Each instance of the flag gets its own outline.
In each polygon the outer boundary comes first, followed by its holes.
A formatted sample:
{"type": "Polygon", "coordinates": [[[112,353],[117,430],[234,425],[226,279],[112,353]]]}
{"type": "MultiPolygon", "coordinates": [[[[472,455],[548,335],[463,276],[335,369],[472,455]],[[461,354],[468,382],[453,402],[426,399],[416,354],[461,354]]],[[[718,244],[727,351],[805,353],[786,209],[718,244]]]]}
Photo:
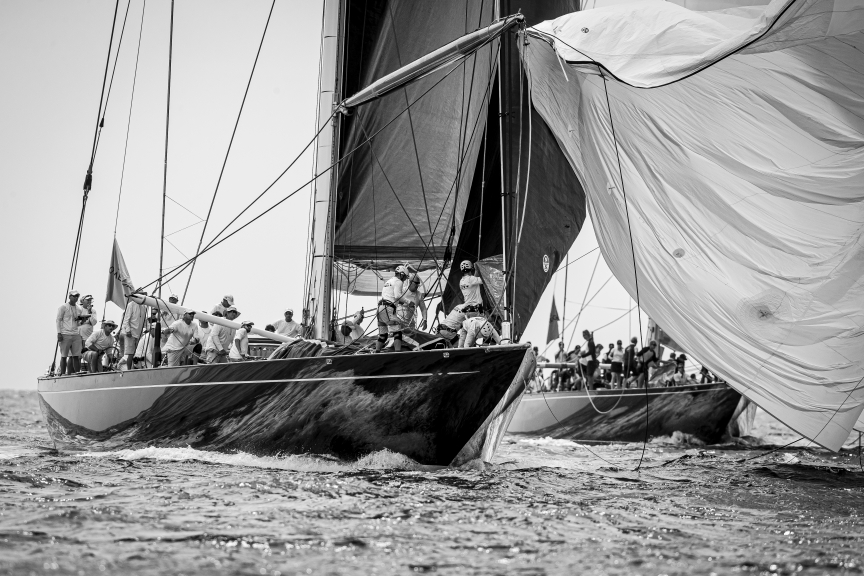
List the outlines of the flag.
{"type": "Polygon", "coordinates": [[[559,338],[559,332],[558,323],[560,320],[555,302],[554,295],[553,297],[552,304],[550,313],[549,324],[547,335],[547,344],[559,338]]]}
{"type": "Polygon", "coordinates": [[[119,246],[115,237],[112,253],[109,271],[109,278],[106,295],[106,302],[110,301],[115,303],[120,308],[125,310],[127,303],[127,296],[134,291],[134,287],[119,246]]]}

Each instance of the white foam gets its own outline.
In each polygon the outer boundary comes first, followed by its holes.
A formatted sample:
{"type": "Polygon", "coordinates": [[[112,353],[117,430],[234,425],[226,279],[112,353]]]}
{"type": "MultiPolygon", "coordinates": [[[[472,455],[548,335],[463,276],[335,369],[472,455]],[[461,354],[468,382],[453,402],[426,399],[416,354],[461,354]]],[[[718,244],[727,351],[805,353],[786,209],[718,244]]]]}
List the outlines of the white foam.
{"type": "Polygon", "coordinates": [[[542,438],[521,438],[517,441],[521,443],[539,446],[570,447],[575,447],[580,445],[570,440],[562,439],[555,439],[547,436],[542,438]]]}
{"type": "Polygon", "coordinates": [[[181,462],[186,461],[196,461],[226,465],[307,472],[335,472],[360,469],[380,469],[419,470],[429,468],[419,464],[406,456],[385,449],[367,455],[354,462],[341,461],[332,457],[313,455],[294,455],[258,456],[243,452],[224,453],[212,451],[197,450],[191,447],[173,448],[148,447],[139,449],[127,449],[110,452],[97,452],[81,453],[83,457],[120,459],[129,461],[148,460],[181,462]]]}

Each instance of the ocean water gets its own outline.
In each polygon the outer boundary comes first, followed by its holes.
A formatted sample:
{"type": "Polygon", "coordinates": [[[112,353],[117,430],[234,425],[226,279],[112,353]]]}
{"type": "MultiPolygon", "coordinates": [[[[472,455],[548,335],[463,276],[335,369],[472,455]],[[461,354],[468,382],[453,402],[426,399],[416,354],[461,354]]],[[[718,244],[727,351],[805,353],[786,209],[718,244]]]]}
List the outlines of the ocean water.
{"type": "Polygon", "coordinates": [[[735,444],[704,446],[680,434],[653,440],[644,449],[641,443],[586,446],[563,440],[506,437],[492,465],[473,464],[460,469],[425,468],[398,454],[383,451],[350,463],[323,456],[258,457],[242,453],[220,454],[187,448],[134,450],[93,454],[59,454],[52,448],[34,392],[0,391],[0,574],[238,574],[261,575],[318,574],[857,574],[864,570],[864,480],[856,442],[836,454],[818,448],[794,446],[764,455],[798,436],[759,412],[753,436],[735,444]]]}

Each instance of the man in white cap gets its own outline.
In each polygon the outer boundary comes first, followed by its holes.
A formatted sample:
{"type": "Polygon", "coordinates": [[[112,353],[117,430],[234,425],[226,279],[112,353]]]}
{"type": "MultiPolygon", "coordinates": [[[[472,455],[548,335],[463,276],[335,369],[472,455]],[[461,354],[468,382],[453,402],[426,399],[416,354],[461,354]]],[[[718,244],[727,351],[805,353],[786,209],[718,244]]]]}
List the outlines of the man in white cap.
{"type": "Polygon", "coordinates": [[[477,316],[466,319],[463,323],[464,336],[460,331],[460,338],[459,347],[476,347],[478,338],[482,338],[487,343],[491,338],[497,345],[500,341],[500,336],[490,322],[483,316],[477,316]]]}
{"type": "Polygon", "coordinates": [[[94,326],[96,326],[98,322],[96,314],[93,310],[93,296],[88,294],[80,299],[80,306],[84,312],[84,317],[79,326],[79,331],[82,341],[82,351],[84,348],[84,343],[94,331],[94,326]]]}
{"type": "Polygon", "coordinates": [[[113,360],[113,354],[114,338],[112,335],[113,330],[117,328],[117,324],[110,320],[103,320],[101,330],[95,331],[90,335],[85,343],[86,350],[83,357],[90,372],[97,373],[102,371],[102,357],[107,353],[109,356],[109,360],[113,360]]]}
{"type": "Polygon", "coordinates": [[[220,303],[213,307],[213,309],[209,312],[213,316],[215,312],[219,312],[224,318],[225,316],[226,310],[230,307],[234,306],[234,297],[231,295],[224,295],[220,303]]]}
{"type": "MultiPolygon", "coordinates": [[[[126,307],[122,321],[120,332],[123,336],[123,352],[125,356],[126,369],[131,370],[136,356],[137,348],[142,335],[147,329],[147,310],[145,305],[129,300],[126,307]]],[[[152,350],[152,342],[150,346],[152,350]]]]}
{"type": "MultiPolygon", "coordinates": [[[[204,350],[208,364],[228,362],[229,351],[233,342],[236,330],[222,325],[214,324],[207,341],[205,343],[204,350]]],[[[234,306],[230,306],[226,309],[224,317],[228,320],[233,321],[241,314],[234,306]]],[[[220,314],[217,310],[213,315],[218,315],[220,314]]]]}
{"type": "Polygon", "coordinates": [[[57,311],[55,325],[56,323],[57,340],[61,355],[59,370],[59,375],[77,373],[80,369],[80,360],[82,343],[79,332],[79,327],[84,311],[77,303],[80,296],[79,291],[71,290],[68,295],[68,302],[60,306],[57,311]]]}
{"type": "Polygon", "coordinates": [[[167,334],[168,338],[162,349],[163,352],[167,354],[169,366],[180,366],[188,358],[189,354],[187,347],[190,343],[194,343],[197,337],[197,325],[191,323],[194,318],[195,312],[190,310],[183,314],[182,318],[172,323],[171,326],[163,330],[163,335],[167,334]]]}
{"type": "Polygon", "coordinates": [[[235,334],[228,358],[230,362],[241,362],[251,358],[248,354],[248,333],[254,323],[250,321],[241,322],[241,327],[235,334]]]}
{"type": "Polygon", "coordinates": [[[272,324],[275,329],[276,333],[293,338],[300,338],[302,334],[302,329],[301,325],[293,320],[293,309],[287,308],[284,312],[284,320],[280,319],[272,324]]]}

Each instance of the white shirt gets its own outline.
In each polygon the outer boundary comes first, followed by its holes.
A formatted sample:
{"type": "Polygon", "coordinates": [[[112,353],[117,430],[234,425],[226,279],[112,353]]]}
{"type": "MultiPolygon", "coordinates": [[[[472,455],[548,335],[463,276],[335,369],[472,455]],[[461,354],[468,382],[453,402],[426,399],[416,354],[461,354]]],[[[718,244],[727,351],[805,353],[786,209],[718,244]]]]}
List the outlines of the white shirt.
{"type": "Polygon", "coordinates": [[[212,333],[212,328],[209,324],[207,328],[200,327],[200,323],[197,329],[198,333],[197,337],[203,346],[208,342],[211,331],[212,333]]]}
{"type": "Polygon", "coordinates": [[[94,346],[97,350],[102,351],[112,347],[114,343],[114,337],[110,334],[105,334],[104,330],[99,330],[92,333],[87,339],[85,343],[85,346],[88,350],[90,346],[94,346]]]}
{"type": "Polygon", "coordinates": [[[140,338],[146,325],[146,306],[130,301],[127,305],[121,325],[120,332],[124,334],[131,332],[133,338],[140,338]]]}
{"type": "Polygon", "coordinates": [[[198,328],[196,324],[191,323],[187,325],[183,320],[177,320],[171,324],[170,328],[174,331],[169,336],[163,350],[166,351],[177,351],[181,350],[187,346],[192,338],[196,337],[198,328]]]}
{"type": "Polygon", "coordinates": [[[56,319],[56,332],[65,335],[75,335],[79,334],[79,326],[77,318],[84,313],[82,308],[76,304],[65,303],[58,308],[56,319]]]}
{"type": "Polygon", "coordinates": [[[616,363],[623,363],[624,349],[619,350],[616,346],[611,352],[611,356],[610,361],[616,363]]]}
{"type": "Polygon", "coordinates": [[[461,306],[456,306],[446,317],[440,324],[452,330],[450,331],[458,331],[461,327],[466,318],[461,306]]]}
{"type": "Polygon", "coordinates": [[[301,337],[302,329],[300,324],[293,320],[289,322],[283,319],[281,319],[273,323],[276,333],[289,337],[296,338],[301,337]]]}
{"type": "Polygon", "coordinates": [[[420,291],[419,286],[417,290],[413,292],[407,288],[403,293],[400,301],[397,307],[397,316],[406,326],[413,327],[416,310],[425,295],[420,291]]]}
{"type": "Polygon", "coordinates": [[[483,283],[482,278],[475,276],[466,274],[460,279],[459,284],[460,289],[463,295],[464,305],[478,305],[482,304],[482,297],[480,287],[483,283]]]}
{"type": "Polygon", "coordinates": [[[405,283],[397,277],[394,276],[385,283],[382,292],[382,299],[390,302],[396,304],[402,296],[406,288],[405,283]]]}
{"type": "Polygon", "coordinates": [[[90,314],[90,318],[82,322],[78,330],[81,336],[85,341],[89,336],[93,334],[94,327],[98,322],[96,313],[92,309],[88,311],[82,307],[83,312],[86,314],[90,314]]]}
{"type": "Polygon", "coordinates": [[[248,333],[246,328],[240,328],[236,333],[233,340],[229,354],[229,358],[234,359],[243,359],[244,355],[248,354],[248,333]],[[236,341],[240,341],[240,350],[237,350],[236,341]]]}
{"type": "Polygon", "coordinates": [[[213,325],[208,339],[205,343],[204,348],[206,350],[214,350],[218,351],[225,350],[229,350],[232,344],[236,330],[235,329],[219,325],[213,325]]]}
{"type": "Polygon", "coordinates": [[[463,322],[463,329],[465,329],[467,333],[465,341],[465,347],[472,347],[476,346],[476,340],[481,334],[481,328],[487,324],[491,327],[492,331],[490,338],[497,343],[500,342],[500,337],[492,324],[483,316],[470,317],[463,322]]]}

